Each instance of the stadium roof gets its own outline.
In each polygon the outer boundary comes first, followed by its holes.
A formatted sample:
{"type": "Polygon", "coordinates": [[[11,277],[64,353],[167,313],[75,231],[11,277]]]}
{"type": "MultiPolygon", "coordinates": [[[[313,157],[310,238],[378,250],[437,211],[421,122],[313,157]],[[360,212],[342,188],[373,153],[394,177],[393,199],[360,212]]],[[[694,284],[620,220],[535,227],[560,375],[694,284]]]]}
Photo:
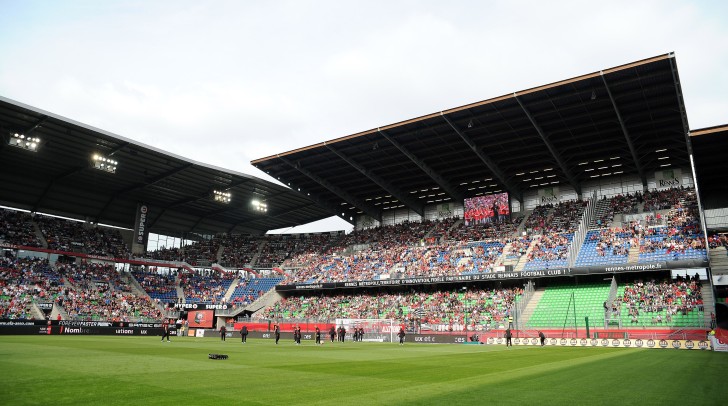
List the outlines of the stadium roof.
{"type": "Polygon", "coordinates": [[[728,164],[725,153],[728,149],[728,124],[707,128],[691,130],[690,134],[695,164],[697,183],[704,209],[725,208],[728,201],[728,189],[726,189],[726,173],[728,173],[728,164]]]}
{"type": "Polygon", "coordinates": [[[331,216],[333,212],[322,208],[302,193],[256,177],[196,162],[60,116],[5,98],[0,97],[0,204],[40,212],[77,218],[115,226],[132,228],[137,203],[142,202],[150,206],[149,229],[154,232],[190,232],[209,234],[221,232],[254,233],[303,224],[331,216]],[[42,139],[37,153],[8,146],[9,138],[15,132],[42,139]],[[93,169],[90,158],[98,153],[119,162],[114,174],[93,169]],[[213,190],[230,192],[233,198],[228,205],[214,201],[213,190]],[[250,208],[253,198],[268,204],[267,213],[250,208]]]}
{"type": "Polygon", "coordinates": [[[406,207],[422,215],[424,204],[459,200],[481,194],[508,192],[519,201],[528,189],[557,185],[570,185],[579,192],[582,182],[617,175],[636,174],[644,183],[651,172],[668,166],[689,167],[687,140],[688,127],[675,56],[670,53],[624,65],[399,122],[252,161],[253,165],[291,186],[307,192],[319,203],[347,220],[361,212],[379,220],[385,210],[406,207]]]}

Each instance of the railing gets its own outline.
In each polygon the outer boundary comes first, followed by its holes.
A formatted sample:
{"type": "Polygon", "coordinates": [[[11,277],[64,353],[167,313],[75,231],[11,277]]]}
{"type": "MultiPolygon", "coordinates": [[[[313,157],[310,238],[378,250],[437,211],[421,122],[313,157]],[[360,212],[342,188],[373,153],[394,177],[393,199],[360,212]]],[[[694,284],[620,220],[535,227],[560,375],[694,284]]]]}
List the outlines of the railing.
{"type": "Polygon", "coordinates": [[[615,321],[618,323],[618,327],[622,329],[622,321],[619,315],[614,313],[611,309],[613,304],[616,299],[618,288],[617,282],[615,277],[612,278],[609,295],[607,300],[605,303],[605,314],[604,327],[605,329],[609,327],[610,322],[615,321]]]}
{"type": "Polygon", "coordinates": [[[575,265],[578,255],[587,233],[589,223],[594,217],[595,210],[597,199],[596,191],[594,191],[591,198],[588,201],[587,206],[583,213],[579,223],[579,226],[573,237],[571,244],[568,251],[568,266],[572,267],[575,265]]]}
{"type": "Polygon", "coordinates": [[[529,280],[527,284],[524,287],[524,291],[522,296],[520,300],[513,305],[512,311],[516,328],[521,329],[525,327],[522,321],[522,316],[528,303],[531,299],[535,291],[535,289],[532,281],[529,280]]]}

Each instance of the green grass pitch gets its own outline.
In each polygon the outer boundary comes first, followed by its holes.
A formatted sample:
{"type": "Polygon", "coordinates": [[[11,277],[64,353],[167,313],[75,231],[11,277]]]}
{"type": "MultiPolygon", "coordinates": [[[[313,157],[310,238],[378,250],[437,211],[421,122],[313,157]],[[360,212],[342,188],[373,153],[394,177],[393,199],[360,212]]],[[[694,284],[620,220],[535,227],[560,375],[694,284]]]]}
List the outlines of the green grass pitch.
{"type": "Polygon", "coordinates": [[[467,405],[484,404],[507,405],[666,405],[681,404],[708,405],[725,403],[725,383],[728,378],[728,354],[703,351],[602,348],[516,347],[443,344],[338,343],[316,346],[308,341],[297,347],[291,340],[276,345],[268,340],[250,340],[245,346],[237,340],[222,341],[211,338],[173,338],[171,343],[161,343],[157,337],[69,336],[0,336],[0,404],[9,405],[115,405],[219,405],[340,405],[467,405]],[[229,354],[229,360],[208,360],[208,353],[229,354]]]}

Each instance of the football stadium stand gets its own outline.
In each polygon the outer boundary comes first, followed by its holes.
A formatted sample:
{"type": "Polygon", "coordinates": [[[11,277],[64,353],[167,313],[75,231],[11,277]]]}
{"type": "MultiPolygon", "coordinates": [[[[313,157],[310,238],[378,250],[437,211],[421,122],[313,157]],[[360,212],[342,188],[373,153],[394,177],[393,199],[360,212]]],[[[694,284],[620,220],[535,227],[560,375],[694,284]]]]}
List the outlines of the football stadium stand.
{"type": "Polygon", "coordinates": [[[540,329],[581,332],[584,327],[621,334],[661,331],[666,335],[711,327],[717,303],[724,303],[728,274],[728,197],[723,189],[724,163],[713,156],[728,144],[728,126],[688,131],[674,54],[668,54],[445,111],[252,161],[254,166],[291,187],[191,161],[11,100],[0,98],[1,127],[32,131],[69,147],[52,154],[42,147],[33,166],[13,148],[0,148],[2,197],[0,212],[0,319],[17,319],[131,322],[186,317],[191,309],[213,310],[218,324],[236,317],[264,321],[299,320],[394,319],[416,330],[447,334],[466,331],[494,332],[511,327],[528,335],[540,329]],[[351,233],[265,234],[271,230],[303,224],[335,215],[355,225],[351,233]],[[104,174],[104,183],[87,163],[97,147],[123,164],[115,174],[104,174]],[[175,245],[146,250],[150,232],[171,237],[175,245]],[[215,200],[221,190],[233,196],[233,200],[215,200]]]}

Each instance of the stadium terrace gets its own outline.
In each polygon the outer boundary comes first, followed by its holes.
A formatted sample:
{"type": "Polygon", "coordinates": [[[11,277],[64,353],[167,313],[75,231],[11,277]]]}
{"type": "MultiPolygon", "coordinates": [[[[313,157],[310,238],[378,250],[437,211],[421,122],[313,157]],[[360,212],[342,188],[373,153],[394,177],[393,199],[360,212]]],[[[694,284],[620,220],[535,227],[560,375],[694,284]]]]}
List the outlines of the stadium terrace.
{"type": "Polygon", "coordinates": [[[340,333],[341,341],[393,342],[412,334],[412,342],[505,344],[514,335],[517,345],[538,345],[543,331],[549,338],[545,345],[634,347],[638,345],[691,349],[725,349],[728,338],[728,236],[728,193],[722,185],[726,162],[715,151],[728,150],[728,125],[689,131],[675,54],[670,53],[407,120],[255,160],[251,164],[289,186],[195,162],[0,96],[0,123],[4,147],[0,149],[0,247],[0,334],[36,334],[160,335],[170,324],[174,335],[238,337],[244,325],[255,339],[273,340],[277,333],[312,341],[314,328],[340,333]],[[315,221],[335,215],[355,225],[353,232],[268,235],[266,231],[315,221]],[[152,249],[147,249],[151,235],[167,236],[152,249]]]}

